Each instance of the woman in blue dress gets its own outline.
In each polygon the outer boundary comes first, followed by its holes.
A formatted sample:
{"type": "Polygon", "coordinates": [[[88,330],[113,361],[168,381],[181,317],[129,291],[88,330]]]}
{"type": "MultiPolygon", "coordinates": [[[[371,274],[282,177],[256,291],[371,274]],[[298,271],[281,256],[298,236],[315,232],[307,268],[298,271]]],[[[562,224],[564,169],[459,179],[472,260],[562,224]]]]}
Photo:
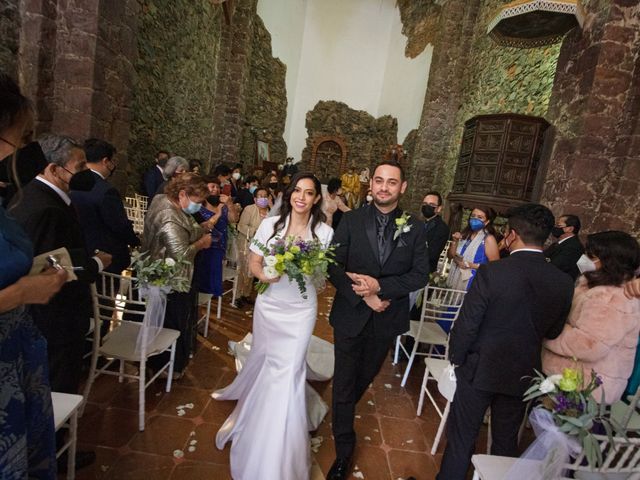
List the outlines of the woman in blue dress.
{"type": "MultiPolygon", "coordinates": [[[[26,234],[0,205],[0,476],[6,480],[21,480],[25,478],[54,479],[56,472],[55,437],[48,369],[46,341],[34,324],[26,309],[26,304],[45,304],[63,286],[67,276],[64,270],[52,270],[35,275],[28,276],[32,263],[32,246],[26,234]]],[[[19,166],[15,157],[32,122],[32,113],[30,102],[21,94],[17,85],[10,77],[0,71],[0,159],[14,154],[13,162],[14,177],[19,166]]]]}
{"type": "Polygon", "coordinates": [[[500,260],[499,252],[493,224],[496,214],[493,209],[485,207],[477,207],[472,210],[467,226],[461,232],[457,232],[452,235],[452,242],[449,248],[448,255],[453,261],[447,281],[449,287],[460,290],[468,290],[480,265],[491,261],[500,260]]]}
{"type": "Polygon", "coordinates": [[[237,211],[230,196],[221,193],[219,180],[215,178],[206,178],[207,184],[210,194],[198,213],[194,216],[196,220],[205,230],[210,232],[212,237],[212,243],[210,247],[199,252],[195,260],[194,282],[198,292],[213,294],[214,298],[222,295],[223,265],[227,244],[227,229],[229,222],[237,223],[237,211]]]}

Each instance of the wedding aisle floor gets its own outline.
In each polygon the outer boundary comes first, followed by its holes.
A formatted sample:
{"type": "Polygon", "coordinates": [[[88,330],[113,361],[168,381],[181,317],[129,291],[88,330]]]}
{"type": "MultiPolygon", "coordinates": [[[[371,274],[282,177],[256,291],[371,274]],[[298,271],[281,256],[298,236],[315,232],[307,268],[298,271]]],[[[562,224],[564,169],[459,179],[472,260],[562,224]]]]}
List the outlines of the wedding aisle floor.
{"type": "MultiPolygon", "coordinates": [[[[97,454],[97,463],[78,472],[76,479],[145,480],[217,480],[229,479],[229,446],[221,452],[214,447],[214,435],[234,406],[234,402],[216,402],[209,395],[215,389],[227,385],[235,376],[233,358],[228,354],[227,341],[241,339],[251,328],[251,308],[234,309],[225,297],[220,321],[215,318],[214,301],[208,339],[199,335],[197,351],[183,378],[174,383],[171,393],[164,393],[164,383],[158,381],[147,389],[146,431],[137,431],[137,383],[117,383],[117,378],[102,376],[95,383],[84,414],[79,423],[79,450],[94,450],[97,454]]],[[[439,419],[428,401],[420,418],[415,415],[423,368],[420,362],[415,365],[405,389],[400,388],[400,375],[406,363],[393,367],[391,357],[374,383],[357,407],[356,427],[358,439],[352,479],[379,480],[395,480],[412,476],[419,480],[433,479],[440,463],[445,440],[434,457],[429,454],[439,419]]],[[[323,441],[315,454],[313,480],[324,478],[334,458],[329,414],[313,437],[322,437],[323,441]]],[[[332,331],[327,318],[334,290],[327,288],[319,302],[319,316],[315,331],[316,336],[332,341],[332,331]]],[[[330,405],[331,382],[313,384],[330,405]]],[[[477,442],[477,452],[486,449],[486,426],[477,442]]]]}

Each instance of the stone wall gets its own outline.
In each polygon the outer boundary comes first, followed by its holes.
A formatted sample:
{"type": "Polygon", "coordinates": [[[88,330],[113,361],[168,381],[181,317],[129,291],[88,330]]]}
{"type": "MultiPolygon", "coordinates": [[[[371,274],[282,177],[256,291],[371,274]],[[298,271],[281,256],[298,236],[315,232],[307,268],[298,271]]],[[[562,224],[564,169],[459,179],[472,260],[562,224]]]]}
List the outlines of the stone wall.
{"type": "Polygon", "coordinates": [[[142,0],[137,37],[138,60],[134,63],[137,76],[133,95],[130,148],[131,176],[130,184],[137,185],[140,173],[151,165],[157,149],[165,149],[187,158],[198,158],[210,161],[213,150],[221,141],[213,136],[212,125],[217,83],[217,72],[223,20],[222,8],[209,2],[192,2],[188,0],[142,0]]]}
{"type": "Polygon", "coordinates": [[[260,17],[256,16],[253,26],[252,48],[249,66],[250,75],[248,79],[245,118],[242,133],[239,158],[246,166],[254,164],[255,156],[256,140],[268,142],[270,149],[270,160],[281,164],[286,160],[287,147],[283,137],[287,112],[287,103],[285,82],[286,66],[278,59],[272,56],[271,37],[260,17]]]}
{"type": "Polygon", "coordinates": [[[0,0],[0,67],[4,73],[8,74],[15,78],[18,72],[18,64],[19,34],[21,21],[19,11],[19,0],[0,0]]]}
{"type": "Polygon", "coordinates": [[[637,1],[623,0],[591,0],[585,7],[587,14],[584,31],[573,31],[564,41],[558,62],[558,69],[550,105],[548,119],[556,128],[555,137],[550,152],[542,201],[550,206],[555,214],[574,213],[581,217],[584,233],[610,229],[620,229],[640,236],[640,6],[637,1]]]}
{"type": "Polygon", "coordinates": [[[405,50],[405,55],[410,58],[414,58],[424,51],[428,44],[433,44],[435,40],[440,19],[441,7],[432,0],[398,0],[397,4],[400,12],[401,20],[403,25],[402,32],[407,38],[407,42],[405,50]]]}
{"type": "Polygon", "coordinates": [[[397,119],[388,115],[376,118],[364,111],[356,110],[341,102],[331,101],[321,101],[306,115],[307,144],[302,153],[302,168],[308,168],[315,139],[324,136],[336,136],[344,139],[347,149],[347,166],[355,164],[359,170],[367,167],[371,167],[383,159],[390,146],[397,144],[397,119]]]}
{"type": "MultiPolygon", "coordinates": [[[[412,176],[423,185],[427,184],[438,188],[446,195],[450,190],[457,161],[464,122],[475,115],[493,113],[519,113],[544,117],[547,111],[560,45],[531,49],[508,48],[497,45],[486,33],[487,25],[498,9],[505,2],[501,0],[449,0],[442,8],[425,102],[412,165],[412,176]]],[[[420,196],[420,192],[415,192],[411,202],[416,203],[420,196]]]]}

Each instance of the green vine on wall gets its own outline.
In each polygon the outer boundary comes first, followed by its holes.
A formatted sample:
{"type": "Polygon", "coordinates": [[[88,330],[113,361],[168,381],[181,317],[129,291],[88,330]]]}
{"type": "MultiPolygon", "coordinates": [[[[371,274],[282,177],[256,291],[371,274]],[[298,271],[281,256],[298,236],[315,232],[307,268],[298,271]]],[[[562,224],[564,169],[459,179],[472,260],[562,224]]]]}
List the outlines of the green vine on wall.
{"type": "Polygon", "coordinates": [[[155,153],[158,149],[165,149],[187,158],[208,159],[216,138],[212,138],[212,121],[216,88],[216,77],[222,27],[222,9],[209,2],[194,2],[190,0],[140,0],[141,6],[138,34],[138,49],[139,57],[135,64],[136,72],[129,153],[130,163],[130,184],[136,187],[142,172],[152,164],[155,153]]]}

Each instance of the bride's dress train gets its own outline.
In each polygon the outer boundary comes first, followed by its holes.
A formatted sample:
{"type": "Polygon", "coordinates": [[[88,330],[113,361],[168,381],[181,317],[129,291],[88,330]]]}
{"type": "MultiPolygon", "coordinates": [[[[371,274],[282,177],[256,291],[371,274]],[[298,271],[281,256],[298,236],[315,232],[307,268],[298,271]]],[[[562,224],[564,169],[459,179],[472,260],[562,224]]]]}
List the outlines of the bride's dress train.
{"type": "Polygon", "coordinates": [[[236,408],[222,426],[216,437],[216,444],[221,450],[227,441],[232,440],[231,455],[231,469],[234,480],[301,480],[309,478],[310,450],[305,396],[306,374],[306,352],[316,319],[317,303],[315,292],[309,292],[309,300],[304,300],[300,297],[296,283],[291,284],[285,276],[257,298],[254,313],[253,332],[254,336],[250,354],[246,363],[232,384],[212,395],[216,400],[239,400],[236,408]],[[282,293],[294,294],[285,307],[282,293]]]}

